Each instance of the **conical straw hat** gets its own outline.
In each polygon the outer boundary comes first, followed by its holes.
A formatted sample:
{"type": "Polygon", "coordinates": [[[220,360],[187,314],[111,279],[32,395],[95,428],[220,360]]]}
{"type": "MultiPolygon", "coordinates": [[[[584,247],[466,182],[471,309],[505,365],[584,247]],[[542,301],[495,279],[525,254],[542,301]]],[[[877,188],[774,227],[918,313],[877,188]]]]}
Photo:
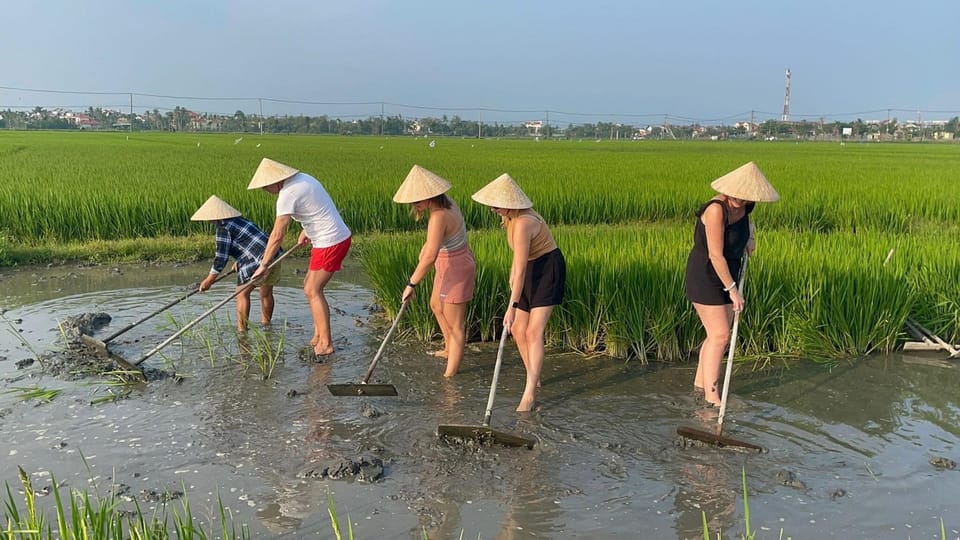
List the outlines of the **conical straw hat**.
{"type": "Polygon", "coordinates": [[[288,179],[301,171],[268,158],[263,158],[247,188],[251,190],[264,187],[288,179]]]}
{"type": "Polygon", "coordinates": [[[779,195],[754,162],[749,162],[744,165],[714,180],[710,185],[716,191],[725,195],[748,201],[759,202],[774,202],[779,200],[779,195]]]}
{"type": "Polygon", "coordinates": [[[505,173],[494,180],[472,195],[472,199],[481,204],[495,208],[512,209],[527,209],[533,206],[532,202],[509,175],[505,173]]]}
{"type": "Polygon", "coordinates": [[[191,220],[196,221],[209,221],[227,219],[242,216],[240,212],[215,195],[211,195],[203,205],[192,215],[191,220]]]}
{"type": "Polygon", "coordinates": [[[449,182],[432,172],[418,165],[414,165],[397,191],[392,200],[397,203],[412,203],[427,200],[444,193],[452,187],[449,182]]]}

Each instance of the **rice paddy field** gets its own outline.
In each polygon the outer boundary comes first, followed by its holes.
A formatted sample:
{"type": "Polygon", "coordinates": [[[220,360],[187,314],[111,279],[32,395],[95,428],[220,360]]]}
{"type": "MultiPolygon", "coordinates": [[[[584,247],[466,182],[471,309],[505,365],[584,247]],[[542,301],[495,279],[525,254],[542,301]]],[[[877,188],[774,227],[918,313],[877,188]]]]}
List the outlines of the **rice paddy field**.
{"type": "MultiPolygon", "coordinates": [[[[1,132],[0,141],[0,264],[73,258],[163,258],[166,245],[180,257],[201,258],[212,256],[211,232],[188,218],[210,194],[217,194],[267,229],[274,219],[272,196],[245,188],[261,158],[270,157],[314,175],[325,185],[356,237],[355,251],[389,317],[396,312],[402,287],[413,267],[425,231],[391,197],[413,164],[420,164],[453,182],[451,195],[463,209],[479,268],[477,294],[468,311],[471,337],[486,340],[493,336],[505,303],[509,251],[495,215],[471,200],[469,195],[505,171],[516,179],[549,223],[568,262],[568,296],[550,324],[550,342],[558,348],[642,360],[682,360],[698,347],[703,332],[682,292],[683,269],[692,238],[695,209],[713,195],[708,182],[750,160],[757,163],[782,196],[780,203],[759,205],[752,217],[758,228],[758,247],[746,285],[747,308],[741,330],[742,360],[760,365],[803,357],[827,361],[892,350],[905,341],[904,322],[911,317],[952,343],[960,336],[958,222],[960,218],[960,145],[943,145],[577,140],[562,141],[159,134],[1,132]]],[[[436,334],[423,289],[404,324],[426,339],[436,334]]]]}

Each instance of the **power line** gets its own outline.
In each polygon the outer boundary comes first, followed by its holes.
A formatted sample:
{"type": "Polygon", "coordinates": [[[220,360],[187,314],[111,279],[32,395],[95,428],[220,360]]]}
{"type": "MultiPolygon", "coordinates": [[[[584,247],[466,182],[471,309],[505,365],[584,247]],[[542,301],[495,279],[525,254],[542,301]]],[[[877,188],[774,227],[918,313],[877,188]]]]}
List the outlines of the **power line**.
{"type": "MultiPolygon", "coordinates": [[[[133,107],[133,99],[137,97],[143,98],[209,102],[228,101],[264,102],[291,105],[338,107],[378,107],[380,111],[364,114],[336,115],[342,118],[360,118],[366,116],[391,115],[383,108],[387,106],[397,109],[454,113],[491,113],[553,116],[556,122],[562,121],[557,117],[576,118],[632,119],[647,120],[671,119],[692,124],[723,123],[749,117],[753,119],[757,115],[771,119],[778,118],[781,114],[765,111],[753,110],[715,118],[706,118],[664,113],[584,112],[557,110],[549,108],[537,109],[515,109],[495,107],[433,106],[385,101],[318,101],[260,97],[225,97],[173,95],[133,92],[58,90],[9,86],[0,86],[0,90],[31,93],[100,96],[129,96],[131,103],[122,105],[98,105],[98,107],[122,108],[133,107]]],[[[915,114],[960,114],[959,110],[925,110],[914,108],[885,108],[851,112],[808,114],[791,113],[792,117],[819,120],[826,118],[856,117],[893,112],[915,114]]],[[[136,108],[145,109],[174,110],[168,107],[159,107],[155,105],[137,104],[136,108]]],[[[90,105],[47,105],[47,107],[66,108],[86,108],[90,105]]],[[[9,109],[31,109],[35,106],[5,105],[9,109]]],[[[524,120],[499,120],[491,119],[487,122],[521,122],[524,120]]],[[[229,115],[234,114],[206,111],[205,114],[229,115]]]]}

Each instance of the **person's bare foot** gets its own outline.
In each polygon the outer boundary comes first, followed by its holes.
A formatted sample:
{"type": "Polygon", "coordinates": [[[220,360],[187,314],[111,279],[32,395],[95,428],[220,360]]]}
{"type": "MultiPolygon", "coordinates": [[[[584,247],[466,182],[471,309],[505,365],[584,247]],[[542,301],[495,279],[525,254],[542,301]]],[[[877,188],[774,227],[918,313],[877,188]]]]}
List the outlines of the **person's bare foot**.
{"type": "Polygon", "coordinates": [[[321,346],[319,343],[314,346],[314,351],[315,355],[320,356],[326,356],[334,353],[335,351],[333,345],[321,346]]]}
{"type": "Polygon", "coordinates": [[[532,399],[528,400],[522,399],[515,412],[529,412],[533,410],[536,406],[536,401],[532,399]]]}
{"type": "Polygon", "coordinates": [[[440,349],[442,350],[437,350],[430,353],[432,356],[440,358],[447,358],[448,356],[448,352],[444,349],[440,349]]]}
{"type": "Polygon", "coordinates": [[[319,341],[319,336],[315,334],[311,339],[310,341],[310,345],[315,347],[319,341]]]}

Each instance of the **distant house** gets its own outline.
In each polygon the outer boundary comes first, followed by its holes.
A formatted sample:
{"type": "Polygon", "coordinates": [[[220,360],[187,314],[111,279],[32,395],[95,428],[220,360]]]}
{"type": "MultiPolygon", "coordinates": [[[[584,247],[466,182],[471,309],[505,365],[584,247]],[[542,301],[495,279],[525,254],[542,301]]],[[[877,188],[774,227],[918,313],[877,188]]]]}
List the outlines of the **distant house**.
{"type": "Polygon", "coordinates": [[[94,129],[100,129],[100,123],[85,113],[73,113],[67,118],[70,120],[81,130],[94,129]]]}

